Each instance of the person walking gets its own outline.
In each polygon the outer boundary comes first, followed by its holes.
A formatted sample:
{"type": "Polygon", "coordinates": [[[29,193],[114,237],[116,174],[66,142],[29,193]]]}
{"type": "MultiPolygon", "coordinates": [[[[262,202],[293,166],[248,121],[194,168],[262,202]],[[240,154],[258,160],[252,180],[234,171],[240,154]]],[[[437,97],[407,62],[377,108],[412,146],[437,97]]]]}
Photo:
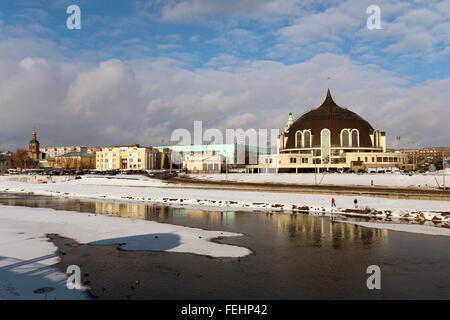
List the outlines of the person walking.
{"type": "Polygon", "coordinates": [[[336,205],[334,197],[332,197],[331,201],[331,205],[332,207],[336,207],[336,205]]]}
{"type": "Polygon", "coordinates": [[[355,208],[358,208],[358,202],[356,198],[354,200],[354,204],[355,208]]]}

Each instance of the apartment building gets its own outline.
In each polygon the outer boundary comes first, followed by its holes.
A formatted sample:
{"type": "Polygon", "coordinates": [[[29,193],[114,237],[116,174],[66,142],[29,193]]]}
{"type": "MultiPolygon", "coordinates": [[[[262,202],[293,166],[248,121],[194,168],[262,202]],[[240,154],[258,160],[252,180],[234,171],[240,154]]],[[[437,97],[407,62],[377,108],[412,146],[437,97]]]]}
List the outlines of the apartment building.
{"type": "Polygon", "coordinates": [[[151,147],[141,147],[137,144],[135,145],[126,145],[114,146],[103,148],[99,151],[96,152],[96,170],[155,170],[167,168],[169,167],[168,157],[169,153],[160,151],[151,147]]]}
{"type": "Polygon", "coordinates": [[[40,147],[40,152],[44,154],[45,154],[45,159],[54,159],[58,156],[61,156],[69,153],[76,152],[88,153],[88,148],[84,146],[63,146],[55,147],[57,146],[52,146],[50,147],[40,147]]]}

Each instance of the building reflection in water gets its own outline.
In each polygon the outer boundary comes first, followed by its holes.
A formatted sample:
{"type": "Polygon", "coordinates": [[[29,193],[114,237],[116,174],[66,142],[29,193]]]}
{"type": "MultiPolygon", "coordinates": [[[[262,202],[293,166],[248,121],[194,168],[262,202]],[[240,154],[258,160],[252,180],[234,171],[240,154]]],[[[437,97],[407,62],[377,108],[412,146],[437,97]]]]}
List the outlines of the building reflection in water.
{"type": "Polygon", "coordinates": [[[387,242],[388,238],[388,231],[384,229],[365,228],[353,224],[330,222],[329,217],[321,217],[299,214],[278,214],[276,215],[266,215],[266,219],[277,219],[278,232],[291,239],[300,237],[311,241],[318,247],[326,245],[335,248],[339,248],[345,242],[359,242],[363,245],[370,245],[374,242],[387,242]]]}
{"type": "Polygon", "coordinates": [[[313,246],[320,247],[325,246],[337,249],[350,242],[370,246],[376,241],[380,244],[387,243],[388,231],[383,229],[365,228],[356,225],[343,223],[330,223],[329,217],[322,217],[300,214],[238,212],[232,211],[209,211],[171,207],[132,202],[122,202],[81,200],[58,198],[32,197],[17,197],[19,198],[0,199],[0,203],[19,206],[38,207],[48,207],[53,209],[94,213],[136,219],[141,219],[209,229],[227,229],[231,231],[249,228],[258,233],[267,233],[268,238],[272,237],[272,241],[304,241],[313,246]]]}
{"type": "Polygon", "coordinates": [[[139,203],[115,202],[95,202],[95,213],[137,219],[141,219],[162,222],[168,222],[181,225],[193,224],[216,225],[220,224],[224,225],[233,226],[235,222],[235,212],[221,212],[179,208],[175,208],[164,206],[156,206],[139,203]]]}

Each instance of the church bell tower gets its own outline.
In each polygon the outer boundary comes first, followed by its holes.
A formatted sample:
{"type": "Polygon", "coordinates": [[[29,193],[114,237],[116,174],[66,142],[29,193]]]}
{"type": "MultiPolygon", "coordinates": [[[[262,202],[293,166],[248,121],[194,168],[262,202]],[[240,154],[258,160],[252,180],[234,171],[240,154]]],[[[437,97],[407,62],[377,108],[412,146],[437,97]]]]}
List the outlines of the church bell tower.
{"type": "Polygon", "coordinates": [[[29,156],[31,159],[38,160],[40,159],[40,145],[38,140],[37,139],[37,134],[35,130],[34,130],[32,134],[32,138],[29,142],[29,156]]]}

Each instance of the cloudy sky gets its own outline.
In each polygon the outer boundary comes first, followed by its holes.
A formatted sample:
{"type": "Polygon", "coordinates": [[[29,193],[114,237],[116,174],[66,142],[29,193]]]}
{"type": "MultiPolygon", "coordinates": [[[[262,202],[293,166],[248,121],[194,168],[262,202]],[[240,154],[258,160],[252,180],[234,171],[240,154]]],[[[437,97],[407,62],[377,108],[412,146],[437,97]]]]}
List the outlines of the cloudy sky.
{"type": "Polygon", "coordinates": [[[113,144],[136,143],[147,145],[166,144],[175,128],[193,129],[193,120],[203,120],[203,128],[283,128],[290,110],[296,117],[322,103],[329,85],[337,103],[358,113],[376,128],[387,132],[389,145],[396,146],[395,137],[401,135],[401,147],[450,146],[450,0],[382,1],[349,0],[345,1],[253,0],[21,0],[0,2],[0,149],[12,150],[26,146],[34,126],[42,145],[72,145],[103,146],[113,144]],[[77,4],[81,9],[81,30],[67,30],[67,6],[77,4]],[[369,30],[366,25],[368,5],[377,4],[381,10],[381,30],[369,30]]]}

